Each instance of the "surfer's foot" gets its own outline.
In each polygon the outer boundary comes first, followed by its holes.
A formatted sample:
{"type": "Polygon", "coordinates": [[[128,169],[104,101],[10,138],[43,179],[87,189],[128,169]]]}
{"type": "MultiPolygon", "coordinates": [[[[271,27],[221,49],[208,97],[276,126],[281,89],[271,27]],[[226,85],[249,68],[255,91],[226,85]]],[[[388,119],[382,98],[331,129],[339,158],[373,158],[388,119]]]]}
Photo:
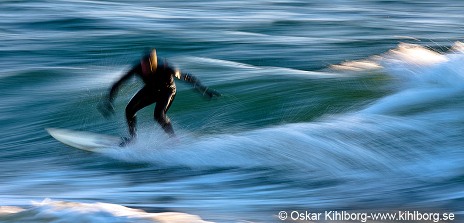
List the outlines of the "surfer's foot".
{"type": "Polygon", "coordinates": [[[121,144],[120,142],[119,146],[122,147],[126,146],[132,142],[134,138],[132,136],[131,138],[127,137],[121,137],[121,144]]]}

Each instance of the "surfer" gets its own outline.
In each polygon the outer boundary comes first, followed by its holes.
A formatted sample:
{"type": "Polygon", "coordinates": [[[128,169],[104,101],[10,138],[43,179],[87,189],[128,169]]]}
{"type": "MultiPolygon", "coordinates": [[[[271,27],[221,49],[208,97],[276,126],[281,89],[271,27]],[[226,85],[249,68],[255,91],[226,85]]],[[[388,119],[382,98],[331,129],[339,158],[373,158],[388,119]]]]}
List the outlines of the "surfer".
{"type": "Polygon", "coordinates": [[[124,137],[122,145],[129,143],[132,139],[136,138],[136,113],[143,108],[156,102],[154,113],[154,118],[166,133],[171,137],[175,135],[172,125],[166,114],[170,107],[176,95],[176,87],[174,78],[188,82],[203,95],[211,98],[221,96],[217,91],[210,89],[202,84],[196,77],[188,73],[184,73],[170,66],[166,60],[157,57],[156,49],[153,49],[141,58],[140,62],[134,66],[127,72],[116,82],[111,87],[109,93],[103,103],[99,107],[102,114],[106,117],[114,113],[113,101],[121,84],[133,76],[136,75],[142,79],[144,83],[144,87],[135,94],[126,106],[125,113],[130,135],[130,138],[124,137]]]}

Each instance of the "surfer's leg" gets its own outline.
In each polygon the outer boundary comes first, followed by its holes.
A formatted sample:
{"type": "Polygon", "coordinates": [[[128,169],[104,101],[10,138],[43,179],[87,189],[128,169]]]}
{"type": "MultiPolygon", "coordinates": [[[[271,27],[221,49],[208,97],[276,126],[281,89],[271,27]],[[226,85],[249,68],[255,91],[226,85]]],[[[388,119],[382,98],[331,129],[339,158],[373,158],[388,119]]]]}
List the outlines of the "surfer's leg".
{"type": "Polygon", "coordinates": [[[134,95],[126,107],[126,118],[129,130],[130,136],[133,138],[137,137],[136,136],[136,113],[141,109],[149,105],[154,103],[156,101],[156,97],[152,94],[150,89],[146,88],[142,88],[141,90],[134,95]]]}
{"type": "Polygon", "coordinates": [[[169,134],[171,137],[175,135],[174,132],[172,125],[169,118],[168,118],[166,114],[170,107],[175,97],[175,92],[173,93],[168,93],[161,95],[161,96],[155,107],[154,116],[155,119],[167,134],[169,134]]]}

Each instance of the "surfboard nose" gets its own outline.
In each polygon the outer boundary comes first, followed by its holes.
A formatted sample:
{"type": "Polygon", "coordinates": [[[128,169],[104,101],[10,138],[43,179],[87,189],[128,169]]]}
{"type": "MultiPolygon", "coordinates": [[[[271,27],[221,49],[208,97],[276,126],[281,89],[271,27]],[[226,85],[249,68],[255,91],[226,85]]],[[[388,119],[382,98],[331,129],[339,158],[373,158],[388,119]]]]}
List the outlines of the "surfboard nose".
{"type": "Polygon", "coordinates": [[[60,142],[69,146],[79,149],[94,152],[102,152],[102,150],[117,147],[119,148],[121,141],[120,137],[113,136],[94,133],[90,132],[70,130],[66,129],[52,128],[46,128],[45,130],[54,138],[60,142]]]}

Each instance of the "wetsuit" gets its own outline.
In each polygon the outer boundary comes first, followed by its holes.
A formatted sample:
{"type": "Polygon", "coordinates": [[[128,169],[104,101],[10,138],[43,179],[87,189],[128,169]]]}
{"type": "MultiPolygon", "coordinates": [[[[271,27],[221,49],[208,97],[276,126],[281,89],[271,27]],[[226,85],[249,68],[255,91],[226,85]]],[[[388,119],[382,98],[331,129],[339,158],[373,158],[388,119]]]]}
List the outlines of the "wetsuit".
{"type": "Polygon", "coordinates": [[[110,103],[113,101],[120,86],[124,82],[134,75],[138,75],[144,82],[145,86],[134,95],[126,107],[126,118],[129,129],[129,132],[132,138],[136,138],[136,113],[141,109],[156,102],[154,113],[154,118],[168,135],[173,136],[174,132],[170,120],[167,116],[166,113],[169,109],[176,95],[176,86],[174,80],[174,78],[182,80],[191,83],[194,87],[205,95],[206,94],[211,97],[220,95],[218,93],[201,85],[197,78],[187,73],[181,73],[177,70],[170,67],[166,60],[158,60],[158,66],[154,72],[150,68],[148,57],[142,58],[140,63],[135,66],[130,70],[119,80],[111,87],[109,98],[110,103]]]}

